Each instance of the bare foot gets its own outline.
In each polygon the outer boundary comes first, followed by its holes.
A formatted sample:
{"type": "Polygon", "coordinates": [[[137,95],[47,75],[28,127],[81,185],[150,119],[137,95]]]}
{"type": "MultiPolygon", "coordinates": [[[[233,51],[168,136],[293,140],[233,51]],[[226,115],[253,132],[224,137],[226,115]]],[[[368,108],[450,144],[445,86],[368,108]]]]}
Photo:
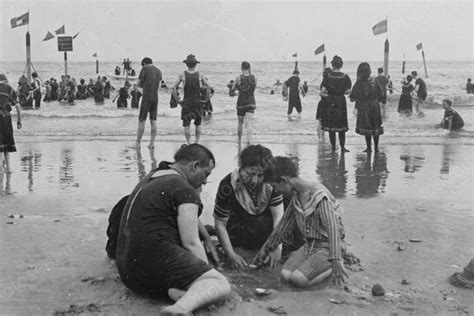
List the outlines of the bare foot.
{"type": "Polygon", "coordinates": [[[150,143],[148,146],[149,149],[154,149],[154,144],[150,143]]]}
{"type": "Polygon", "coordinates": [[[186,292],[186,291],[181,290],[174,288],[170,288],[168,291],[168,295],[172,300],[176,302],[177,301],[183,297],[186,292]]]}
{"type": "Polygon", "coordinates": [[[370,148],[366,148],[363,152],[370,153],[372,150],[370,148]]]}
{"type": "Polygon", "coordinates": [[[136,143],[136,141],[134,144],[130,146],[130,148],[134,148],[137,149],[141,147],[140,143],[136,143]]]}
{"type": "Polygon", "coordinates": [[[341,154],[342,153],[350,152],[348,149],[344,148],[342,148],[341,150],[341,154]]]}
{"type": "Polygon", "coordinates": [[[172,305],[162,309],[159,313],[160,316],[185,316],[190,315],[192,314],[174,305],[172,305]]]}

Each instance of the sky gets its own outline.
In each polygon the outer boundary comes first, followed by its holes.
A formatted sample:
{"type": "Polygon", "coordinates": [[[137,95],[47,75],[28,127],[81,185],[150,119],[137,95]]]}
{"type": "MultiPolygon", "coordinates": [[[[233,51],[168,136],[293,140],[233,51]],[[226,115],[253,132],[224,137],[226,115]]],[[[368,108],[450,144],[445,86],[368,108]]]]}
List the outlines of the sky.
{"type": "Polygon", "coordinates": [[[373,25],[387,17],[391,60],[416,60],[421,57],[415,46],[422,41],[427,60],[473,60],[474,44],[473,1],[300,1],[241,1],[237,0],[205,1],[189,1],[99,0],[95,1],[83,0],[48,1],[44,0],[0,0],[0,61],[21,61],[25,59],[25,36],[27,25],[11,29],[9,20],[30,10],[30,22],[29,29],[32,39],[32,61],[61,61],[64,57],[57,49],[57,39],[42,41],[48,31],[52,32],[65,24],[66,35],[73,35],[80,32],[74,43],[74,51],[67,54],[70,61],[92,61],[96,52],[101,61],[119,61],[126,57],[140,61],[145,55],[160,61],[180,61],[192,52],[199,60],[218,61],[271,61],[292,60],[291,55],[296,52],[300,61],[312,61],[321,59],[322,55],[314,56],[314,50],[324,42],[328,59],[337,54],[349,61],[383,61],[385,34],[374,36],[371,29],[373,25]]]}

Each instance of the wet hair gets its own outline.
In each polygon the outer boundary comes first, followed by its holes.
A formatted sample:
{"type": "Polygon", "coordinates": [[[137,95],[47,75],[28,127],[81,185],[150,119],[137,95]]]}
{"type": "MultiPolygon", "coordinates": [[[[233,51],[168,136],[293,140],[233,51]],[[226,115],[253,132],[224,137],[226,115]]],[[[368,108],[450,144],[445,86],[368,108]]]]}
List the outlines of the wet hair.
{"type": "Polygon", "coordinates": [[[384,72],[384,68],[383,67],[379,67],[378,69],[378,73],[380,74],[384,72]]]}
{"type": "Polygon", "coordinates": [[[216,162],[214,156],[210,150],[206,147],[202,145],[198,144],[192,144],[190,145],[183,145],[175,154],[173,159],[177,162],[187,162],[198,161],[204,167],[209,166],[211,160],[215,166],[216,162]]]}
{"type": "Polygon", "coordinates": [[[331,72],[332,74],[332,69],[329,67],[328,67],[324,69],[323,74],[323,78],[327,78],[328,77],[331,72]]]}
{"type": "Polygon", "coordinates": [[[153,63],[151,58],[147,57],[146,57],[142,59],[141,64],[142,66],[146,65],[151,64],[153,63]]]}
{"type": "Polygon", "coordinates": [[[297,161],[289,157],[278,156],[271,159],[269,167],[265,169],[264,174],[264,182],[278,182],[281,177],[288,177],[290,178],[297,177],[299,173],[297,161]]]}
{"type": "Polygon", "coordinates": [[[357,71],[357,79],[359,80],[366,81],[370,78],[371,72],[370,66],[367,62],[363,62],[358,66],[357,71]]]}
{"type": "Polygon", "coordinates": [[[413,78],[411,75],[407,75],[406,80],[408,81],[406,82],[411,82],[413,78]]]}
{"type": "Polygon", "coordinates": [[[299,75],[300,74],[298,70],[294,70],[293,73],[295,75],[299,75]]]}
{"type": "Polygon", "coordinates": [[[417,71],[412,71],[411,74],[414,78],[415,77],[417,76],[417,71]]]}
{"type": "Polygon", "coordinates": [[[259,145],[250,145],[243,149],[239,156],[239,166],[242,168],[258,166],[263,168],[267,168],[270,162],[273,157],[271,150],[263,146],[258,144],[259,145]]]}
{"type": "Polygon", "coordinates": [[[244,70],[250,70],[251,68],[251,66],[249,62],[245,61],[243,61],[241,65],[241,69],[244,70]]]}
{"type": "Polygon", "coordinates": [[[33,72],[32,75],[32,77],[36,78],[37,76],[38,78],[38,74],[35,72],[33,72]]]}
{"type": "Polygon", "coordinates": [[[331,65],[335,68],[342,68],[343,64],[343,62],[342,58],[336,55],[332,58],[331,65]]]}
{"type": "Polygon", "coordinates": [[[451,108],[452,104],[452,101],[448,99],[445,99],[441,102],[448,104],[451,108]]]}

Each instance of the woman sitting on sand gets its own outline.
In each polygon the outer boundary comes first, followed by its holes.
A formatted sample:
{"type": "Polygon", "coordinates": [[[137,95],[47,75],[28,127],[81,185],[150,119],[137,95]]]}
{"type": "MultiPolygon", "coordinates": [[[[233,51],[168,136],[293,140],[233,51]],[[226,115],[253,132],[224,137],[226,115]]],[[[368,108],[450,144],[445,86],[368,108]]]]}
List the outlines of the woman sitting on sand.
{"type": "MultiPolygon", "coordinates": [[[[271,185],[263,183],[263,173],[273,155],[267,147],[259,145],[250,145],[243,150],[239,157],[239,167],[225,177],[220,183],[216,198],[214,213],[216,233],[230,263],[234,267],[242,268],[247,266],[246,262],[240,255],[235,252],[235,247],[240,247],[255,250],[261,247],[283,216],[283,196],[275,192],[271,185]]],[[[277,264],[281,258],[281,245],[275,245],[271,257],[272,265],[277,264]]]]}
{"type": "Polygon", "coordinates": [[[355,109],[357,110],[356,133],[366,136],[365,137],[367,147],[363,152],[371,152],[371,139],[374,138],[374,148],[375,152],[378,152],[379,136],[383,134],[383,128],[380,105],[376,97],[382,93],[380,86],[375,84],[373,78],[370,77],[371,73],[370,65],[364,61],[358,66],[357,73],[357,80],[350,95],[350,100],[355,103],[355,109]]]}
{"type": "Polygon", "coordinates": [[[308,287],[322,282],[333,274],[337,283],[343,282],[347,276],[343,263],[343,256],[345,252],[344,238],[345,234],[341,216],[343,210],[339,203],[329,191],[321,184],[311,182],[299,177],[297,165],[289,157],[274,157],[270,163],[270,167],[266,169],[263,180],[265,184],[273,186],[278,192],[292,194],[292,198],[281,221],[252,261],[252,263],[259,265],[263,263],[268,256],[283,240],[292,238],[293,227],[297,227],[305,240],[304,245],[290,256],[283,266],[281,273],[283,279],[299,287],[308,287]]]}

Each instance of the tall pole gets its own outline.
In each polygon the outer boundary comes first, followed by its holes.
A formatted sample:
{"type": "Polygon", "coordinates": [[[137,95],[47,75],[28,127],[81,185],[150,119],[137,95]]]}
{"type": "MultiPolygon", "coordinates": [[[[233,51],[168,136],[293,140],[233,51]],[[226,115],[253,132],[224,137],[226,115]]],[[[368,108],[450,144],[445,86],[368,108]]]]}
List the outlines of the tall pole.
{"type": "Polygon", "coordinates": [[[405,53],[403,57],[402,68],[402,74],[406,73],[405,72],[405,53]]]}
{"type": "Polygon", "coordinates": [[[388,76],[389,70],[389,43],[388,38],[386,38],[384,50],[384,75],[387,76],[388,76]]]}
{"type": "Polygon", "coordinates": [[[327,60],[326,61],[326,56],[324,53],[323,60],[323,72],[326,68],[327,60]]]}
{"type": "Polygon", "coordinates": [[[422,55],[424,67],[425,73],[425,77],[428,78],[427,68],[426,63],[425,57],[424,50],[422,50],[422,55]]]}
{"type": "Polygon", "coordinates": [[[99,61],[97,57],[96,62],[96,74],[99,74],[99,61]]]}
{"type": "Polygon", "coordinates": [[[30,39],[30,35],[29,31],[27,31],[26,36],[26,73],[28,82],[31,82],[31,50],[30,39]]]}
{"type": "Polygon", "coordinates": [[[64,51],[64,55],[65,71],[65,75],[69,74],[68,73],[67,60],[67,51],[64,51]]]}

